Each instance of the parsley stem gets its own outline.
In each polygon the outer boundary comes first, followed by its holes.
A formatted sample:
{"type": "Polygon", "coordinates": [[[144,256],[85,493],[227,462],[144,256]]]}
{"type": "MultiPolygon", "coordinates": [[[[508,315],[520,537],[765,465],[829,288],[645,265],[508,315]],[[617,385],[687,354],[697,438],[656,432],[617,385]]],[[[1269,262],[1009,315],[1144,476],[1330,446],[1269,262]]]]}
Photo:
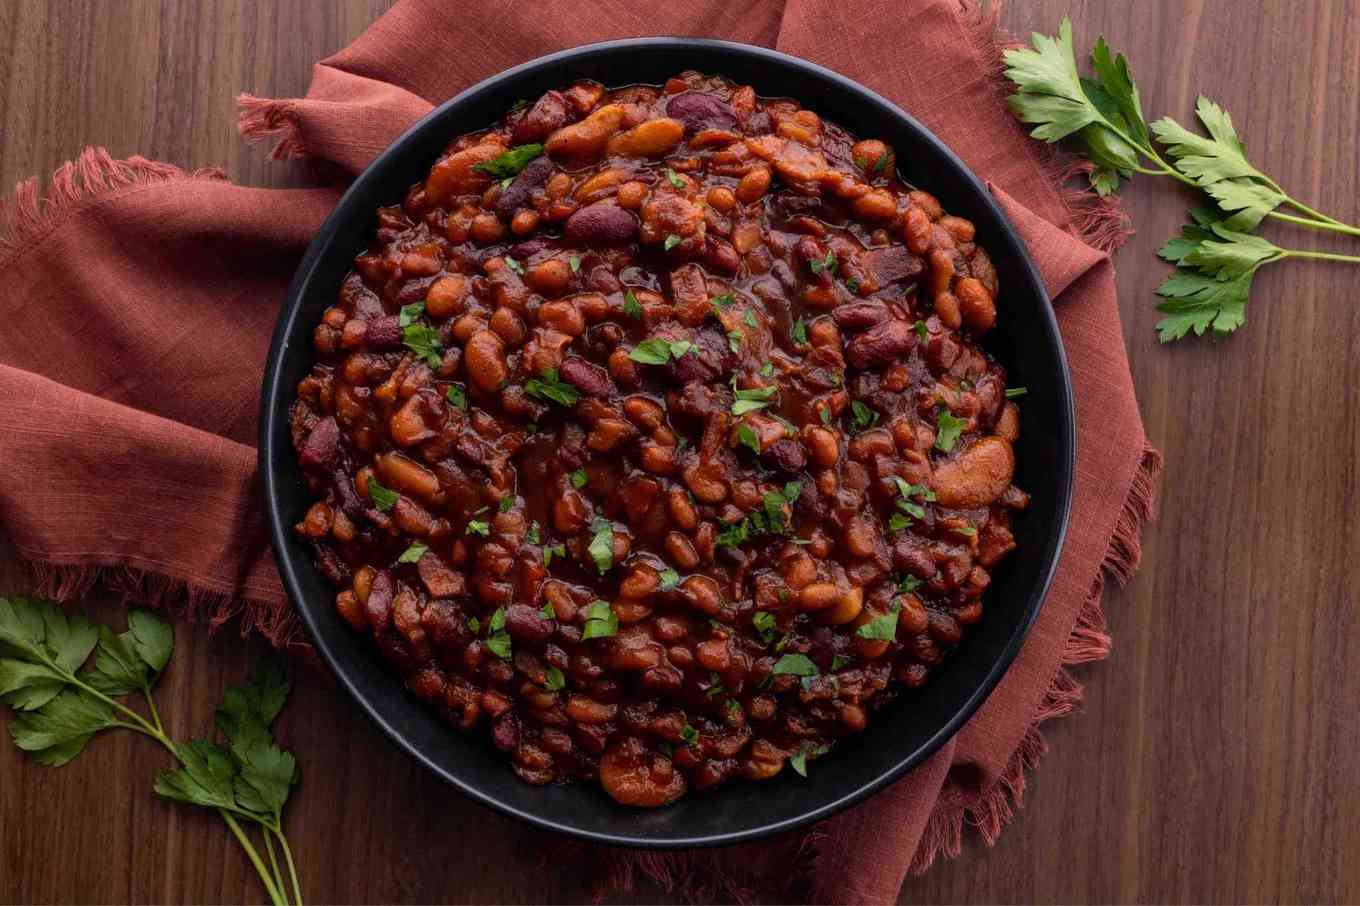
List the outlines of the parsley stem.
{"type": "MultiPolygon", "coordinates": [[[[1314,229],[1331,231],[1353,236],[1360,237],[1360,230],[1329,218],[1320,220],[1298,217],[1277,211],[1270,211],[1268,216],[1300,226],[1314,229]]],[[[1318,217],[1325,217],[1290,201],[1285,202],[1302,210],[1307,210],[1318,217]]]]}
{"type": "Polygon", "coordinates": [[[272,878],[277,888],[281,893],[285,892],[283,879],[271,840],[271,836],[269,831],[266,827],[262,835],[272,872],[272,878]]]}
{"type": "Polygon", "coordinates": [[[276,886],[271,878],[256,849],[232,815],[224,809],[218,808],[219,813],[239,842],[257,871],[269,894],[272,903],[276,906],[288,906],[286,899],[281,896],[276,886]]]}
{"type": "Polygon", "coordinates": [[[285,836],[279,828],[274,828],[273,831],[279,839],[289,871],[294,893],[296,906],[303,906],[302,895],[291,850],[285,836]]]}
{"type": "Polygon", "coordinates": [[[1356,256],[1325,252],[1297,250],[1285,250],[1282,257],[1306,258],[1360,264],[1360,256],[1356,256]]]}

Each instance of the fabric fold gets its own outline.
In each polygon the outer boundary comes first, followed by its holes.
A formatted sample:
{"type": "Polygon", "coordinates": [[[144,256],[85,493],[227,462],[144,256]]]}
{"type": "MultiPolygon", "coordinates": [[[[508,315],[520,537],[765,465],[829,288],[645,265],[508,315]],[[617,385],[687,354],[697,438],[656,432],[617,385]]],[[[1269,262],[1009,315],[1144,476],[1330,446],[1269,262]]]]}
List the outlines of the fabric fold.
{"type": "MultiPolygon", "coordinates": [[[[881,794],[805,833],[714,851],[642,853],[551,841],[595,868],[601,895],[627,890],[642,876],[693,899],[891,903],[905,876],[961,849],[966,825],[990,844],[1020,804],[1026,777],[1046,751],[1039,724],[1072,711],[1082,699],[1074,669],[1110,651],[1099,599],[1108,578],[1126,582],[1138,564],[1140,531],[1150,513],[1160,458],[1145,438],[1128,369],[1109,254],[1128,232],[1117,203],[1064,185],[1081,168],[1029,139],[1005,107],[996,16],[949,0],[873,1],[847,8],[834,0],[765,0],[739,8],[714,0],[604,4],[587,17],[569,0],[547,0],[522,11],[484,0],[463,3],[455,17],[437,0],[402,0],[349,47],[317,64],[305,98],[239,97],[239,130],[247,140],[274,142],[273,156],[302,159],[352,177],[418,117],[475,81],[544,53],[596,40],[650,34],[704,35],[770,46],[828,66],[889,97],[925,123],[986,180],[1040,267],[1060,325],[1075,387],[1079,436],[1075,500],[1067,540],[1051,592],[1026,645],[998,688],[962,731],[925,764],[881,794]]],[[[234,616],[281,645],[299,637],[267,549],[256,486],[254,443],[260,377],[272,326],[294,266],[339,195],[336,189],[269,190],[234,186],[212,170],[192,172],[138,158],[118,161],[93,148],[57,172],[46,195],[27,181],[0,208],[0,269],[6,330],[0,333],[0,455],[12,478],[0,487],[0,523],[32,568],[39,591],[66,600],[102,586],[139,602],[164,605],[217,625],[234,616]]]]}

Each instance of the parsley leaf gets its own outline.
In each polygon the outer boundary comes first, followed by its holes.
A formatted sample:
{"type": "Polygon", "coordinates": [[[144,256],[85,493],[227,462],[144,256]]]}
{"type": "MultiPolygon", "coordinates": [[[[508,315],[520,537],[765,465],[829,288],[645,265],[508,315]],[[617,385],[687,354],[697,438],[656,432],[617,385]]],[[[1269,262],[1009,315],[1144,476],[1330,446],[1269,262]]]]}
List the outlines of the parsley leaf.
{"type": "Polygon", "coordinates": [[[415,542],[408,547],[400,556],[396,562],[406,564],[418,562],[428,550],[428,546],[419,542],[415,542]]]}
{"type": "Polygon", "coordinates": [[[700,738],[698,730],[686,722],[681,731],[681,735],[682,739],[687,746],[697,746],[700,738]]]}
{"type": "Polygon", "coordinates": [[[760,376],[768,378],[774,375],[774,367],[773,363],[767,361],[761,368],[759,371],[760,376]]]}
{"type": "Polygon", "coordinates": [[[852,417],[851,421],[853,430],[858,431],[864,431],[874,426],[880,419],[879,413],[857,399],[851,402],[852,417]]]}
{"type": "Polygon", "coordinates": [[[669,251],[682,242],[681,238],[675,234],[668,234],[665,238],[663,244],[663,248],[665,251],[669,251]]]}
{"type": "Polygon", "coordinates": [[[473,534],[485,537],[489,537],[489,524],[481,520],[470,520],[466,525],[465,529],[468,534],[473,534]]]}
{"type": "Polygon", "coordinates": [[[1023,396],[1027,394],[1027,388],[1022,386],[1018,387],[1007,388],[1004,393],[1005,399],[1015,399],[1023,396]]]}
{"type": "Polygon", "coordinates": [[[810,756],[815,759],[824,755],[830,751],[830,745],[825,744],[816,746],[805,746],[789,758],[789,762],[793,770],[803,777],[807,778],[807,760],[810,756]]]}
{"type": "Polygon", "coordinates": [[[626,290],[624,297],[623,311],[626,316],[640,320],[643,316],[643,310],[632,290],[626,290]]]}
{"type": "Polygon", "coordinates": [[[918,319],[912,326],[921,342],[928,339],[928,328],[926,322],[918,319]]]}
{"type": "Polygon", "coordinates": [[[859,626],[855,633],[858,637],[869,640],[891,641],[896,638],[900,606],[896,604],[886,613],[878,616],[859,626]]]}
{"type": "Polygon", "coordinates": [[[569,474],[570,481],[573,486],[578,489],[582,488],[587,484],[588,478],[587,472],[583,467],[574,471],[569,474]]]}
{"type": "Polygon", "coordinates": [[[668,167],[663,170],[663,173],[672,186],[678,189],[684,189],[687,185],[686,180],[680,176],[671,168],[668,167]]]}
{"type": "Polygon", "coordinates": [[[374,477],[370,476],[366,485],[370,499],[379,511],[390,511],[394,506],[400,495],[396,492],[389,489],[380,484],[374,477]]]}
{"type": "Polygon", "coordinates": [[[545,670],[545,681],[544,686],[549,691],[559,691],[565,688],[566,682],[563,672],[558,667],[548,666],[545,670]]]}
{"type": "Polygon", "coordinates": [[[817,666],[804,654],[785,654],[773,665],[773,673],[777,675],[786,674],[802,677],[808,677],[820,675],[817,666]]]}
{"type": "Polygon", "coordinates": [[[757,611],[752,618],[753,626],[760,634],[763,642],[767,645],[774,641],[774,637],[777,633],[777,621],[775,615],[767,611],[757,611]]]}
{"type": "Polygon", "coordinates": [[[833,672],[851,664],[854,662],[854,658],[840,654],[833,656],[830,668],[833,672]]]}
{"type": "Polygon", "coordinates": [[[542,144],[533,143],[514,147],[490,160],[473,165],[472,170],[484,173],[496,179],[502,179],[515,176],[534,159],[542,154],[543,148],[542,144]]]}
{"type": "Polygon", "coordinates": [[[734,353],[740,353],[744,335],[742,331],[733,329],[735,330],[728,331],[727,336],[730,351],[734,353]]]}
{"type": "Polygon", "coordinates": [[[578,273],[580,269],[581,263],[580,257],[576,255],[569,256],[569,266],[572,273],[578,273]]]}
{"type": "Polygon", "coordinates": [[[591,525],[593,536],[588,548],[588,552],[595,564],[599,573],[603,574],[612,568],[614,547],[613,526],[609,520],[597,517],[591,525]]]}
{"type": "Polygon", "coordinates": [[[404,328],[410,325],[425,313],[425,302],[416,302],[403,306],[400,310],[398,321],[398,325],[404,328]]]}
{"type": "Polygon", "coordinates": [[[938,450],[946,453],[951,451],[957,442],[961,433],[967,424],[967,420],[955,417],[946,408],[939,411],[937,422],[937,434],[934,446],[938,450]]]}
{"type": "Polygon", "coordinates": [[[608,602],[601,600],[596,600],[589,605],[586,610],[586,621],[582,633],[582,639],[603,638],[617,635],[619,624],[617,616],[608,602]]]}
{"type": "Polygon", "coordinates": [[[837,267],[837,260],[833,250],[828,250],[824,258],[809,261],[809,267],[812,272],[819,274],[824,272],[830,274],[834,274],[837,267]]]}
{"type": "Polygon", "coordinates": [[[736,433],[739,444],[746,446],[753,451],[756,455],[760,455],[761,451],[760,443],[756,434],[751,428],[744,424],[737,425],[736,433]]]}
{"type": "Polygon", "coordinates": [[[447,400],[456,407],[462,410],[467,410],[468,406],[468,402],[465,389],[461,386],[456,384],[452,384],[447,387],[445,395],[447,400]]]}
{"type": "Polygon", "coordinates": [[[432,367],[438,367],[442,362],[442,348],[437,330],[425,324],[408,324],[403,331],[403,342],[406,347],[432,367]]]}
{"type": "Polygon", "coordinates": [[[906,574],[899,580],[897,588],[898,592],[904,594],[913,593],[925,583],[914,575],[906,574]]]}
{"type": "Polygon", "coordinates": [[[535,519],[531,524],[526,534],[526,540],[531,544],[539,544],[541,540],[541,528],[535,519]]]}
{"type": "Polygon", "coordinates": [[[734,387],[735,402],[731,408],[732,414],[739,416],[766,407],[778,391],[778,387],[773,386],[744,389],[738,389],[734,387]]]}
{"type": "Polygon", "coordinates": [[[668,362],[671,355],[671,345],[663,338],[650,338],[639,343],[627,354],[631,360],[644,364],[662,365],[668,362]]]}
{"type": "Polygon", "coordinates": [[[792,337],[794,341],[800,344],[807,344],[807,339],[806,326],[804,320],[800,317],[795,323],[792,329],[792,337]]]}
{"type": "Polygon", "coordinates": [[[557,371],[551,368],[540,378],[531,378],[524,384],[525,392],[531,397],[549,400],[563,406],[570,407],[575,405],[579,401],[580,393],[574,385],[559,380],[557,371]]]}
{"type": "Polygon", "coordinates": [[[565,545],[560,543],[556,545],[548,545],[543,548],[542,556],[545,567],[550,565],[554,557],[561,559],[566,557],[566,550],[565,545]]]}
{"type": "Polygon", "coordinates": [[[659,576],[660,580],[660,590],[663,592],[669,592],[675,589],[680,581],[680,577],[677,571],[671,568],[666,568],[660,572],[659,576]]]}

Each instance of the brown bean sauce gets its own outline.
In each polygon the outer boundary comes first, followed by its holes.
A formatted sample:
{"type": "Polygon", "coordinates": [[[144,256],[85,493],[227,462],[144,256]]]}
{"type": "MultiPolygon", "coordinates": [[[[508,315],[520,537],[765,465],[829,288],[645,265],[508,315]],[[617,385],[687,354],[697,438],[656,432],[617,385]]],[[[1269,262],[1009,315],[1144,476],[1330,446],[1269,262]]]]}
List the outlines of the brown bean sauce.
{"type": "Polygon", "coordinates": [[[314,503],[296,530],[314,543],[319,569],[338,586],[337,611],[356,631],[369,634],[412,692],[461,729],[485,731],[528,783],[595,777],[622,804],[655,807],[735,777],[762,780],[824,754],[837,737],[858,732],[899,686],[918,687],[980,617],[992,566],[1014,547],[1009,515],[1028,501],[1012,480],[1019,411],[1007,398],[1004,371],[977,344],[997,319],[998,278],[969,221],[947,215],[933,196],[900,183],[891,147],[854,137],[789,100],[764,99],[723,79],[685,72],[660,87],[577,84],[510,111],[493,129],[458,137],[401,206],[379,209],[376,234],[313,333],[316,361],[292,410],[294,440],[314,503]]]}

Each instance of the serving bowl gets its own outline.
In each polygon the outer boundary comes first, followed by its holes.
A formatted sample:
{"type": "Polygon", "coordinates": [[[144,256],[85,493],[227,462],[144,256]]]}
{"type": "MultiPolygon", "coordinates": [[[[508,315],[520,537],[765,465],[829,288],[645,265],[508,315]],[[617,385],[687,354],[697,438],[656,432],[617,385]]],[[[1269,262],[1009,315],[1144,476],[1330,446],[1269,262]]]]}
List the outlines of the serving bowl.
{"type": "Polygon", "coordinates": [[[278,319],[265,369],[260,418],[259,460],[273,549],[285,587],[319,653],[346,690],[389,737],[430,770],[476,801],[546,829],[606,843],[657,848],[725,844],[789,830],[822,818],[865,798],[921,763],[962,726],[991,692],[1014,659],[1043,602],[1061,551],[1071,499],[1075,449],[1073,399],[1065,356],[1049,300],[1023,244],[978,178],[935,136],[895,104],[830,70],[763,48],[712,40],[643,37],[588,45],[541,57],[481,82],[438,107],[406,131],[357,178],[324,224],[302,259],[278,319]],[[984,346],[1008,369],[1008,384],[1027,386],[1017,447],[1017,482],[1031,494],[1030,508],[1015,521],[1018,551],[1001,562],[985,595],[986,616],[920,690],[906,690],[875,715],[867,732],[842,740],[805,780],[787,770],[768,783],[730,783],[709,794],[691,795],[666,808],[639,812],[616,804],[593,785],[582,783],[536,787],[521,782],[488,742],[458,733],[405,690],[369,640],[350,631],[334,609],[334,591],[313,565],[312,552],[291,531],[310,503],[291,442],[288,414],[298,383],[312,365],[311,333],[323,310],[336,299],[342,280],[374,232],[377,207],[400,202],[411,184],[421,180],[452,137],[490,124],[515,102],[586,77],[612,87],[662,81],[685,68],[722,74],[767,96],[789,96],[862,137],[880,138],[895,148],[903,179],[936,195],[948,211],[972,220],[995,265],[1001,286],[999,326],[988,334],[984,346]]]}

